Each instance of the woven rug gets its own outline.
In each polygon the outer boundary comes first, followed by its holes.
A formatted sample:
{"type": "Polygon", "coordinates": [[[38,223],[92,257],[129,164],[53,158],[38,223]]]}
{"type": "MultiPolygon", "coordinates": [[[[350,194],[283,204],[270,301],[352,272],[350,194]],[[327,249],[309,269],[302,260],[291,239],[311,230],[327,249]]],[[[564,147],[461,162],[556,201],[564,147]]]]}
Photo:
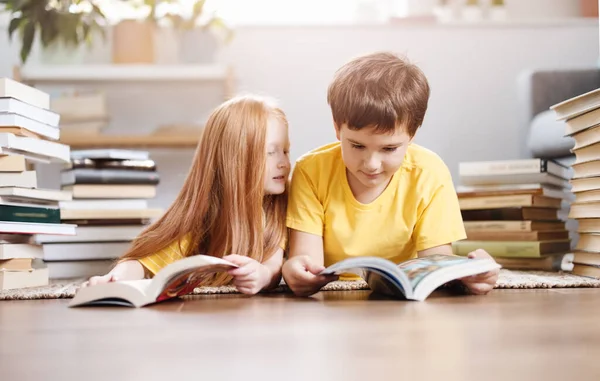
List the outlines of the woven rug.
{"type": "MultiPolygon", "coordinates": [[[[600,280],[575,275],[568,273],[557,273],[537,271],[527,272],[506,270],[502,269],[495,289],[575,288],[600,288],[600,280]]],[[[83,280],[58,280],[47,286],[12,290],[0,291],[0,300],[22,300],[72,298],[83,280]]],[[[338,281],[330,283],[324,287],[321,291],[338,291],[369,290],[367,283],[359,279],[359,281],[338,281]]],[[[195,289],[193,294],[197,295],[210,294],[233,294],[238,293],[234,286],[223,286],[221,287],[200,287],[195,289]]],[[[286,293],[291,291],[285,285],[281,285],[270,293],[286,293]]]]}

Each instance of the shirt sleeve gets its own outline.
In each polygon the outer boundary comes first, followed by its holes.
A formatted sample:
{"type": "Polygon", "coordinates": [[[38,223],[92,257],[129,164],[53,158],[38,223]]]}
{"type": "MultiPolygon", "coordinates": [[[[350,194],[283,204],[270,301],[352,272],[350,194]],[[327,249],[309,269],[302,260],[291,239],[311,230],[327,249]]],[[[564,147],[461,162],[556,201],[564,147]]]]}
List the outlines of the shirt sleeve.
{"type": "Polygon", "coordinates": [[[417,221],[414,232],[416,250],[421,251],[434,247],[452,243],[466,238],[466,234],[461,213],[457,194],[454,188],[451,176],[447,168],[445,166],[440,176],[435,176],[441,179],[436,181],[433,187],[433,191],[429,200],[425,204],[421,214],[417,221]]]}
{"type": "Polygon", "coordinates": [[[313,179],[310,178],[300,165],[297,164],[293,171],[288,202],[286,223],[289,228],[323,237],[324,211],[323,205],[319,201],[313,179]]]}
{"type": "Polygon", "coordinates": [[[180,242],[178,239],[165,248],[147,257],[138,260],[152,276],[156,275],[161,269],[176,261],[184,258],[184,253],[189,243],[188,239],[184,237],[180,242]]]}

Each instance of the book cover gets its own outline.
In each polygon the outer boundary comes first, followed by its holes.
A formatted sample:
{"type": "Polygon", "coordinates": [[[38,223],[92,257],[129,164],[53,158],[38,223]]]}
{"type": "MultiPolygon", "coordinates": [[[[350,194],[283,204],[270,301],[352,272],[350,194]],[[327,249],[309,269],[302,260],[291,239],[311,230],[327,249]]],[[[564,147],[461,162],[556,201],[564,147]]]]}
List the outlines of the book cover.
{"type": "Polygon", "coordinates": [[[19,100],[32,106],[47,110],[50,108],[50,95],[33,87],[29,86],[5,77],[0,79],[0,97],[5,98],[13,98],[19,100]]]}
{"type": "Polygon", "coordinates": [[[83,159],[72,159],[71,166],[74,169],[84,168],[91,169],[104,169],[125,170],[148,171],[156,171],[156,163],[152,160],[121,160],[99,159],[91,159],[85,158],[83,159]]]}
{"type": "Polygon", "coordinates": [[[80,288],[70,303],[69,307],[104,305],[118,305],[132,307],[141,307],[188,294],[208,280],[216,273],[223,272],[238,266],[223,259],[204,255],[197,255],[182,259],[170,264],[162,269],[151,279],[147,279],[131,281],[120,281],[80,288]]]}
{"type": "Polygon", "coordinates": [[[116,169],[94,169],[80,168],[61,172],[61,185],[84,184],[140,184],[155,185],[159,184],[159,175],[157,172],[116,169]]]}
{"type": "Polygon", "coordinates": [[[106,159],[129,160],[149,160],[149,152],[145,151],[135,150],[111,149],[90,149],[88,150],[76,150],[71,152],[71,158],[74,159],[106,159]]]}
{"type": "Polygon", "coordinates": [[[37,223],[60,224],[61,219],[60,214],[60,210],[55,208],[39,207],[29,207],[6,205],[0,205],[0,221],[9,222],[28,222],[37,223]]]}
{"type": "Polygon", "coordinates": [[[374,292],[402,299],[421,301],[425,300],[434,290],[448,282],[465,277],[482,273],[500,268],[498,264],[489,259],[471,259],[464,257],[445,255],[432,255],[413,259],[397,264],[385,259],[377,257],[358,257],[346,259],[330,266],[320,274],[334,274],[353,273],[363,278],[374,292]]]}
{"type": "Polygon", "coordinates": [[[0,98],[0,113],[6,112],[21,115],[47,125],[54,127],[59,127],[60,117],[59,113],[33,106],[17,99],[13,98],[0,98]]]}

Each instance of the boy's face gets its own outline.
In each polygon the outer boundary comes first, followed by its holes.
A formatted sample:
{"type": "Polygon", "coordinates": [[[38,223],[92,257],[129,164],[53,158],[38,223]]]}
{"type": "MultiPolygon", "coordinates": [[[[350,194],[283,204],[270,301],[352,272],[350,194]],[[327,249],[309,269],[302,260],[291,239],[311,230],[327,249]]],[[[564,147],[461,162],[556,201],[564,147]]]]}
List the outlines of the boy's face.
{"type": "Polygon", "coordinates": [[[387,185],[394,174],[402,165],[406,151],[413,139],[406,133],[404,128],[397,128],[393,134],[374,133],[375,127],[369,127],[358,130],[352,130],[345,124],[339,127],[336,124],[336,136],[341,143],[342,155],[346,168],[352,177],[366,188],[373,188],[387,185]]]}

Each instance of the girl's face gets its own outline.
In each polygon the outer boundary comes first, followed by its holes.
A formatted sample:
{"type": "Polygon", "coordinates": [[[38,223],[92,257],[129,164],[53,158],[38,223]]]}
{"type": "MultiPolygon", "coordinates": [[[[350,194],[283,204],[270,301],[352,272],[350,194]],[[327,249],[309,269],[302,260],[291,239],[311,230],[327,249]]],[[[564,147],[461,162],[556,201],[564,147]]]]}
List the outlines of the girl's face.
{"type": "Polygon", "coordinates": [[[266,169],[264,186],[265,194],[279,194],[284,193],[290,170],[289,149],[289,141],[287,127],[275,118],[271,117],[268,122],[266,138],[266,169]]]}

